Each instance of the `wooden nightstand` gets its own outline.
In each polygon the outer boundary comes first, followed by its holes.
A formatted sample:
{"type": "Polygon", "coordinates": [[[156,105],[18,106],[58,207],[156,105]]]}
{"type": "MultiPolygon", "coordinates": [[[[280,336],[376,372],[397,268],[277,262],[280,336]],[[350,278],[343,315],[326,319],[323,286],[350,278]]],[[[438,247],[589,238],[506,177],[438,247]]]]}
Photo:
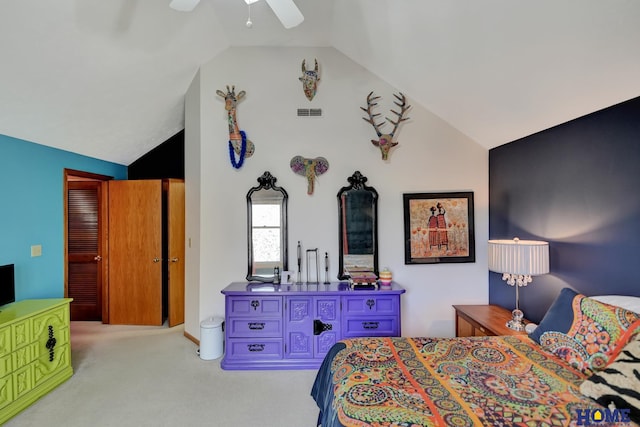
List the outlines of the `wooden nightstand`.
{"type": "MultiPolygon", "coordinates": [[[[456,337],[479,336],[515,335],[527,333],[524,331],[515,331],[507,327],[506,324],[512,317],[511,311],[496,305],[454,305],[456,316],[456,337]]],[[[530,321],[523,319],[525,324],[530,321]]]]}

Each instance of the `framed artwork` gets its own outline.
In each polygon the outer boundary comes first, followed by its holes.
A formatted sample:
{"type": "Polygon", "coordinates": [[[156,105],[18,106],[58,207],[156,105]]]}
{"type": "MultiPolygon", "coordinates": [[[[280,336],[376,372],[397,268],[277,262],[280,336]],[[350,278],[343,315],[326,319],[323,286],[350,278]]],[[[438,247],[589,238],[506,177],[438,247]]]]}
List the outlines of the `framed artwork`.
{"type": "Polygon", "coordinates": [[[405,264],[422,264],[475,262],[474,211],[473,192],[450,192],[448,193],[413,193],[403,194],[404,216],[405,264]]]}

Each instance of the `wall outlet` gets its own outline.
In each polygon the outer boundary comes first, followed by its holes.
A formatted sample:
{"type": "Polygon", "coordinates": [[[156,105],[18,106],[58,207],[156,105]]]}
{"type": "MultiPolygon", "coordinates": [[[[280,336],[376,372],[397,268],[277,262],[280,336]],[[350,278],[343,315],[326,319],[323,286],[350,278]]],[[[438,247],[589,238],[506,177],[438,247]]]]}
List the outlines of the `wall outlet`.
{"type": "Polygon", "coordinates": [[[42,255],[42,246],[40,245],[32,245],[31,248],[31,257],[38,257],[42,255]]]}

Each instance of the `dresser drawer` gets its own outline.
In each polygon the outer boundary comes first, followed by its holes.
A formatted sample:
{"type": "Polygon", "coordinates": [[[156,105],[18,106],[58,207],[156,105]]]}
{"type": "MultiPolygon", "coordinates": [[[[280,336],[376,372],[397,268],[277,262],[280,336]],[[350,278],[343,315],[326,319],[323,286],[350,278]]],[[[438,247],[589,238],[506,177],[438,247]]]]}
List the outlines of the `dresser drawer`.
{"type": "Polygon", "coordinates": [[[395,315],[399,314],[399,297],[395,295],[377,295],[373,296],[369,295],[365,295],[361,296],[347,296],[343,297],[343,313],[350,315],[378,315],[382,314],[395,315]]]}
{"type": "Polygon", "coordinates": [[[11,325],[12,347],[14,350],[20,348],[29,344],[33,342],[32,318],[26,318],[26,319],[16,322],[11,325]]]}
{"type": "Polygon", "coordinates": [[[58,344],[63,344],[69,342],[69,310],[65,307],[58,307],[57,309],[51,310],[33,317],[32,322],[32,327],[34,340],[44,344],[51,338],[55,338],[58,344]]]}
{"type": "Polygon", "coordinates": [[[399,336],[398,320],[397,316],[379,316],[375,317],[369,316],[351,316],[343,321],[343,337],[350,337],[375,336],[399,336]]]}
{"type": "Polygon", "coordinates": [[[281,337],[283,331],[281,318],[266,318],[266,317],[255,319],[246,317],[242,318],[232,317],[226,323],[227,332],[229,337],[281,337]]]}
{"type": "Polygon", "coordinates": [[[21,348],[12,353],[12,368],[15,370],[25,366],[29,364],[35,360],[37,352],[37,344],[33,343],[29,345],[21,348]]]}
{"type": "Polygon", "coordinates": [[[13,397],[15,401],[32,390],[34,385],[33,378],[33,364],[28,365],[14,371],[12,375],[13,377],[13,397]]]}
{"type": "Polygon", "coordinates": [[[56,345],[51,353],[48,352],[40,355],[33,364],[33,376],[34,388],[50,379],[53,376],[59,372],[64,370],[71,366],[71,354],[69,344],[62,345],[56,345]]]}
{"type": "Polygon", "coordinates": [[[14,375],[10,374],[5,376],[0,376],[0,409],[10,404],[14,400],[13,383],[13,376],[14,375]]]}
{"type": "Polygon", "coordinates": [[[276,317],[281,316],[283,312],[282,307],[283,301],[281,297],[232,297],[227,299],[227,305],[226,310],[227,316],[249,316],[253,317],[266,316],[276,317]]]}
{"type": "Polygon", "coordinates": [[[8,355],[0,356],[0,378],[3,377],[13,371],[12,356],[11,354],[6,354],[8,355]]]}
{"type": "Polygon", "coordinates": [[[0,357],[10,354],[13,348],[11,341],[11,326],[0,327],[0,357]]]}
{"type": "MultiPolygon", "coordinates": [[[[506,324],[511,319],[512,315],[510,311],[502,307],[494,305],[454,305],[455,313],[456,337],[483,336],[496,336],[526,334],[526,331],[516,331],[507,327],[506,324]]],[[[524,319],[525,324],[530,321],[524,319]]]]}
{"type": "Polygon", "coordinates": [[[61,326],[47,325],[38,335],[35,358],[39,358],[43,355],[48,355],[50,351],[50,348],[54,350],[57,348],[70,342],[70,333],[68,327],[61,326]]]}
{"type": "Polygon", "coordinates": [[[271,338],[261,339],[254,339],[232,338],[226,344],[226,353],[225,358],[228,363],[233,363],[233,361],[245,361],[251,359],[262,360],[266,361],[283,359],[283,343],[282,339],[271,338]]]}

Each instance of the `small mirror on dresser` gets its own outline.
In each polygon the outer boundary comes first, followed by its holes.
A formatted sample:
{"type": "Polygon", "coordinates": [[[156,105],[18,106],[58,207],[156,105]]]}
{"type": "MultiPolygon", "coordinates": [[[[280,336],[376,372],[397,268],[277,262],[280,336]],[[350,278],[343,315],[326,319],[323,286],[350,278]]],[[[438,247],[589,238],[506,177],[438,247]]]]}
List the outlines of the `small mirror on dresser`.
{"type": "Polygon", "coordinates": [[[251,188],[247,194],[248,242],[248,272],[246,277],[247,281],[268,282],[278,281],[280,272],[287,270],[288,264],[287,206],[288,196],[286,191],[275,184],[277,179],[267,171],[257,179],[259,185],[251,188]]]}
{"type": "Polygon", "coordinates": [[[338,279],[345,280],[349,278],[348,271],[366,271],[373,272],[377,277],[379,272],[378,263],[377,209],[378,193],[374,188],[366,185],[367,179],[357,170],[352,176],[347,179],[350,185],[341,189],[338,193],[339,219],[339,260],[338,279]]]}

